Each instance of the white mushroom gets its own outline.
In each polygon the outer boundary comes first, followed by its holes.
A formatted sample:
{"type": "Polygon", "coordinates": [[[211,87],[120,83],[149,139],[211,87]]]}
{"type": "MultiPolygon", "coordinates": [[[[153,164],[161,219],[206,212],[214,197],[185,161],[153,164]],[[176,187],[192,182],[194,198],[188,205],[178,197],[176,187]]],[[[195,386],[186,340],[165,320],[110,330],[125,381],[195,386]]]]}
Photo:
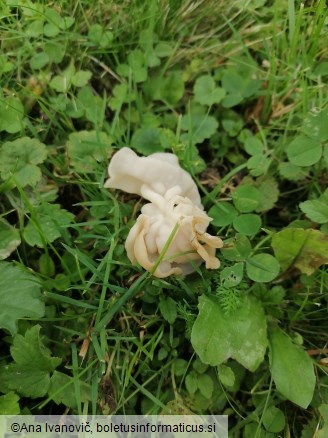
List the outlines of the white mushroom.
{"type": "Polygon", "coordinates": [[[129,147],[124,147],[117,152],[111,160],[108,169],[109,178],[105,183],[104,187],[119,189],[129,193],[137,194],[152,202],[151,198],[152,193],[163,195],[169,190],[175,187],[179,195],[189,198],[196,206],[201,207],[201,201],[196,184],[188,173],[180,167],[177,156],[170,153],[156,153],[152,154],[147,157],[139,157],[129,147]]]}
{"type": "Polygon", "coordinates": [[[162,209],[157,205],[150,203],[142,207],[141,214],[132,228],[126,241],[127,254],[132,263],[138,262],[144,269],[151,271],[164,248],[176,224],[178,224],[178,229],[162,260],[154,273],[158,277],[166,277],[173,274],[188,274],[194,271],[193,262],[197,265],[205,261],[207,269],[217,269],[220,265],[219,259],[215,257],[215,250],[222,247],[223,243],[219,237],[209,235],[206,230],[211,220],[204,211],[197,207],[188,198],[175,195],[169,201],[162,197],[162,209]]]}
{"type": "Polygon", "coordinates": [[[108,167],[109,178],[104,187],[120,189],[130,193],[139,194],[150,202],[143,206],[135,224],[131,229],[126,241],[125,247],[130,261],[134,264],[138,263],[146,270],[152,272],[155,276],[163,278],[173,274],[178,275],[185,275],[194,271],[194,266],[200,264],[205,261],[206,269],[217,269],[220,265],[219,259],[215,257],[216,249],[223,246],[222,240],[218,237],[209,235],[206,231],[211,220],[204,211],[196,185],[189,174],[180,167],[176,156],[168,153],[158,153],[145,157],[139,157],[129,148],[123,148],[115,154],[108,167]],[[176,225],[179,226],[167,249],[167,243],[176,225]],[[166,253],[155,270],[155,264],[166,247],[166,253]]]}

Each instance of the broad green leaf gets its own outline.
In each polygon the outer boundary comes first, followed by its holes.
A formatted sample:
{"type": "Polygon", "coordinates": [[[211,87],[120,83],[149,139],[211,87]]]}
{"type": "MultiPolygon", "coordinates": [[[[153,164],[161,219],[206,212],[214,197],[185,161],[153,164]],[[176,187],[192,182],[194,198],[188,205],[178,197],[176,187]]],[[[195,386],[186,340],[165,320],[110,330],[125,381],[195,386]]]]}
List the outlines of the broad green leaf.
{"type": "MultiPolygon", "coordinates": [[[[0,95],[0,132],[5,131],[11,134],[19,132],[23,127],[24,108],[19,98],[14,96],[11,96],[3,100],[2,99],[1,92],[0,95]]],[[[1,164],[1,158],[0,161],[1,164]]]]}
{"type": "Polygon", "coordinates": [[[160,298],[159,307],[161,313],[164,319],[170,323],[168,324],[173,324],[175,321],[177,317],[177,303],[170,297],[165,297],[161,296],[160,298]]]}
{"type": "Polygon", "coordinates": [[[250,254],[252,250],[252,246],[251,246],[250,242],[246,236],[237,233],[235,237],[231,239],[225,241],[224,247],[221,250],[222,255],[223,253],[224,258],[230,261],[243,261],[247,259],[250,254]]]}
{"type": "Polygon", "coordinates": [[[251,371],[255,371],[256,369],[263,360],[267,346],[266,327],[266,318],[261,304],[254,297],[246,295],[242,296],[242,304],[231,315],[225,315],[221,307],[215,300],[204,295],[199,298],[199,314],[194,324],[192,331],[191,340],[193,347],[203,362],[213,366],[220,365],[231,357],[235,359],[246,368],[251,371]]]}
{"type": "MultiPolygon", "coordinates": [[[[71,377],[63,373],[55,370],[50,379],[50,385],[48,391],[48,395],[57,405],[62,403],[65,406],[72,408],[77,408],[77,401],[75,396],[74,385],[74,379],[71,377]]],[[[91,397],[91,387],[87,384],[80,380],[78,382],[80,393],[80,398],[82,403],[86,403],[91,397]]]]}
{"type": "Polygon", "coordinates": [[[272,239],[272,245],[275,255],[281,266],[282,270],[286,270],[294,265],[297,268],[303,273],[310,275],[322,265],[328,263],[328,235],[318,230],[311,229],[293,228],[287,228],[275,234],[272,239]]]}
{"type": "Polygon", "coordinates": [[[209,210],[208,215],[213,219],[210,224],[220,227],[226,226],[231,224],[236,216],[238,215],[238,212],[230,202],[223,201],[216,204],[209,210]]]}
{"type": "Polygon", "coordinates": [[[246,185],[241,185],[237,187],[232,196],[233,201],[235,206],[240,212],[244,213],[248,213],[254,211],[259,206],[260,200],[260,194],[259,190],[255,187],[251,185],[245,184],[246,185]]]}
{"type": "Polygon", "coordinates": [[[183,97],[184,91],[184,83],[182,77],[182,72],[176,71],[171,73],[163,79],[160,90],[161,98],[162,99],[172,105],[175,105],[183,97]]]}
{"type": "Polygon", "coordinates": [[[224,89],[217,87],[214,80],[212,76],[208,75],[205,75],[198,78],[195,83],[193,90],[195,97],[195,101],[201,104],[210,106],[221,101],[224,97],[226,93],[224,89]]]}
{"type": "Polygon", "coordinates": [[[251,236],[255,234],[260,230],[261,226],[261,217],[255,214],[242,214],[238,216],[233,220],[233,225],[236,230],[237,231],[242,234],[249,236],[251,236]]]}
{"type": "Polygon", "coordinates": [[[16,415],[20,414],[19,397],[18,395],[11,391],[6,394],[0,396],[0,415],[16,415]]]}
{"type": "Polygon", "coordinates": [[[34,209],[34,214],[30,219],[22,234],[26,242],[31,246],[36,246],[43,247],[45,243],[52,242],[64,234],[66,228],[71,224],[74,218],[74,215],[66,210],[60,208],[60,205],[56,204],[50,204],[44,203],[34,209]]]}
{"type": "Polygon", "coordinates": [[[315,200],[310,200],[300,203],[300,209],[306,214],[308,218],[317,223],[321,224],[328,223],[328,188],[323,195],[319,199],[315,200]]]}
{"type": "Polygon", "coordinates": [[[276,258],[269,254],[264,253],[258,254],[248,258],[246,262],[246,270],[248,277],[252,280],[256,282],[263,283],[272,281],[279,273],[280,269],[280,265],[276,258]]]}
{"type": "Polygon", "coordinates": [[[303,135],[299,135],[287,146],[287,155],[290,162],[294,165],[302,167],[303,166],[309,166],[313,165],[319,161],[321,157],[322,153],[322,146],[319,141],[303,135]]]}
{"type": "Polygon", "coordinates": [[[231,267],[227,267],[222,270],[220,274],[220,278],[222,286],[226,288],[232,288],[236,286],[241,282],[243,278],[243,274],[244,264],[242,263],[237,263],[231,267]]]}
{"type": "Polygon", "coordinates": [[[283,396],[305,409],[307,408],[312,399],[315,386],[315,377],[312,360],[303,349],[292,342],[283,331],[278,328],[272,328],[269,333],[270,353],[270,361],[271,373],[277,389],[283,396]]]}
{"type": "Polygon", "coordinates": [[[110,156],[112,149],[112,140],[106,133],[95,131],[80,131],[69,135],[69,140],[67,143],[68,156],[71,164],[77,172],[91,172],[95,170],[97,166],[97,162],[107,162],[110,156]]]}
{"type": "Polygon", "coordinates": [[[4,219],[0,218],[0,260],[3,260],[10,256],[11,253],[19,246],[21,242],[20,235],[19,231],[12,226],[4,219]]]}
{"type": "MultiPolygon", "coordinates": [[[[205,139],[210,138],[217,130],[219,125],[216,119],[212,116],[207,116],[206,114],[192,113],[189,115],[184,115],[181,120],[181,129],[185,131],[189,131],[191,135],[191,139],[193,144],[203,143],[205,139]]],[[[189,138],[189,134],[183,134],[181,137],[182,140],[188,142],[189,138]]]]}
{"type": "Polygon", "coordinates": [[[37,140],[26,137],[22,137],[14,141],[4,143],[0,150],[0,170],[2,179],[7,180],[13,175],[19,185],[22,187],[29,185],[33,187],[41,178],[41,171],[37,165],[42,163],[46,159],[47,153],[46,146],[37,140]]]}
{"type": "Polygon", "coordinates": [[[35,318],[41,318],[44,314],[44,305],[41,298],[40,287],[35,276],[30,273],[25,271],[18,267],[6,262],[0,262],[0,328],[7,329],[13,336],[17,331],[17,321],[22,318],[26,317],[35,318]]]}
{"type": "Polygon", "coordinates": [[[263,417],[262,418],[265,429],[269,432],[276,433],[280,432],[284,429],[285,425],[285,416],[283,412],[278,408],[274,406],[268,406],[263,413],[263,417]]]}
{"type": "Polygon", "coordinates": [[[0,367],[0,385],[11,390],[14,390],[22,396],[27,397],[35,398],[44,396],[47,392],[50,384],[50,374],[61,363],[62,359],[57,357],[52,357],[50,352],[44,345],[40,337],[40,326],[36,325],[26,331],[25,335],[16,334],[14,338],[12,347],[10,348],[11,354],[15,362],[6,366],[0,367]]]}

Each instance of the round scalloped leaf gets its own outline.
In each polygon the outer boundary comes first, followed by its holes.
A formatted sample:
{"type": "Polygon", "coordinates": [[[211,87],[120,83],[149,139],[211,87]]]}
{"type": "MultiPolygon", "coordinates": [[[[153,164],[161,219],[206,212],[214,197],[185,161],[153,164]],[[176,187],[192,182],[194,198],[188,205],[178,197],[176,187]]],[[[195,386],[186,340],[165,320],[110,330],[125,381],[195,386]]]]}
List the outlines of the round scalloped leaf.
{"type": "Polygon", "coordinates": [[[7,262],[0,262],[0,328],[7,329],[13,336],[17,331],[17,320],[27,317],[40,319],[44,314],[44,305],[40,291],[40,286],[35,276],[14,265],[7,262]]]}
{"type": "Polygon", "coordinates": [[[33,187],[41,180],[41,171],[37,164],[41,164],[46,159],[47,155],[46,146],[38,140],[27,137],[23,137],[11,142],[5,142],[0,150],[0,170],[2,179],[6,180],[13,176],[18,184],[22,187],[29,185],[33,187]]]}
{"type": "Polygon", "coordinates": [[[270,254],[263,253],[261,254],[257,254],[253,256],[248,258],[246,262],[246,271],[249,278],[253,281],[263,283],[272,281],[278,275],[280,270],[280,266],[278,260],[270,254]]]}
{"type": "Polygon", "coordinates": [[[299,135],[287,146],[287,155],[290,162],[294,165],[304,167],[313,165],[319,161],[321,157],[322,153],[322,146],[319,141],[308,137],[303,135],[299,135]]]}
{"type": "Polygon", "coordinates": [[[71,166],[78,172],[93,172],[97,166],[97,162],[108,161],[112,148],[112,142],[109,136],[105,132],[91,131],[80,131],[69,135],[69,140],[67,143],[67,148],[71,166]]]}
{"type": "Polygon", "coordinates": [[[19,231],[13,227],[4,219],[0,219],[0,260],[4,260],[19,246],[21,242],[20,235],[19,231]]]}
{"type": "Polygon", "coordinates": [[[205,75],[198,78],[195,83],[193,90],[195,97],[195,101],[201,104],[210,106],[221,101],[225,96],[225,90],[216,86],[215,82],[212,76],[208,75],[205,75]]]}

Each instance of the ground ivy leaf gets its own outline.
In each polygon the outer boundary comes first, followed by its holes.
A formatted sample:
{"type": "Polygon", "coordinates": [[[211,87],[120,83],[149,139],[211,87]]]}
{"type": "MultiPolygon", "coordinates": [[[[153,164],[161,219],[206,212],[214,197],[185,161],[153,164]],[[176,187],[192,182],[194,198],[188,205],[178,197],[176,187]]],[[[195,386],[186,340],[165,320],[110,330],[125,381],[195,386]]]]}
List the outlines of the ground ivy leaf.
{"type": "Polygon", "coordinates": [[[195,101],[201,104],[210,106],[215,103],[219,103],[225,96],[225,90],[216,86],[215,82],[212,76],[208,75],[205,75],[198,78],[195,83],[193,90],[195,97],[195,101]]]}
{"type": "MultiPolygon", "coordinates": [[[[211,137],[217,130],[219,125],[216,119],[212,116],[208,116],[205,114],[192,113],[183,116],[181,122],[181,129],[187,131],[191,131],[192,141],[194,144],[201,143],[206,139],[211,137]]],[[[182,134],[181,140],[188,142],[189,134],[182,134]]]]}
{"type": "Polygon", "coordinates": [[[318,230],[297,228],[287,228],[275,234],[272,239],[272,247],[276,257],[280,264],[282,269],[286,270],[294,265],[296,267],[303,273],[310,275],[322,265],[328,263],[328,235],[318,230]]]}
{"type": "Polygon", "coordinates": [[[4,260],[19,246],[21,242],[20,235],[19,231],[12,226],[4,219],[0,219],[0,260],[4,260]]]}
{"type": "Polygon", "coordinates": [[[56,357],[52,357],[50,352],[44,345],[40,337],[40,326],[37,325],[26,331],[25,335],[16,334],[13,341],[13,344],[10,350],[15,363],[5,366],[0,369],[0,379],[3,385],[8,388],[17,392],[24,397],[28,397],[35,398],[44,396],[47,392],[50,384],[50,373],[62,362],[61,358],[56,357]]]}
{"type": "Polygon", "coordinates": [[[316,163],[320,160],[322,153],[322,146],[319,141],[303,135],[299,135],[287,146],[287,154],[289,161],[293,164],[297,166],[310,166],[316,163]]]}
{"type": "Polygon", "coordinates": [[[34,217],[31,217],[24,231],[23,236],[26,242],[31,246],[35,246],[44,247],[44,242],[41,236],[44,236],[45,242],[52,242],[61,236],[66,228],[71,224],[74,218],[74,215],[66,210],[60,208],[60,205],[45,203],[34,209],[34,217]]]}
{"type": "Polygon", "coordinates": [[[108,161],[112,148],[112,142],[109,136],[105,132],[91,131],[80,131],[69,135],[69,140],[67,144],[68,155],[70,160],[70,164],[74,167],[77,172],[90,172],[94,171],[97,165],[97,162],[108,161]]]}
{"type": "Polygon", "coordinates": [[[272,377],[276,385],[277,390],[284,396],[293,402],[305,409],[307,408],[312,399],[315,386],[315,376],[312,361],[305,351],[300,347],[295,345],[286,335],[283,331],[278,328],[272,328],[269,333],[270,353],[270,364],[272,377]]]}
{"type": "Polygon", "coordinates": [[[241,298],[242,302],[240,306],[229,316],[225,314],[218,303],[213,299],[204,295],[199,298],[199,314],[192,329],[191,340],[193,347],[203,362],[212,366],[217,366],[229,359],[230,357],[235,359],[246,368],[251,371],[255,371],[263,359],[267,347],[266,326],[266,318],[262,307],[259,301],[254,297],[246,295],[241,298]]]}
{"type": "Polygon", "coordinates": [[[11,391],[6,394],[1,396],[0,397],[0,414],[3,415],[18,415],[20,412],[20,407],[18,402],[19,400],[19,396],[13,392],[11,391]]]}
{"type": "Polygon", "coordinates": [[[44,315],[44,305],[41,299],[40,287],[34,275],[23,270],[7,262],[0,262],[0,327],[6,329],[13,335],[17,332],[17,320],[25,317],[40,318],[44,315]]]}
{"type": "Polygon", "coordinates": [[[28,185],[33,186],[41,180],[41,171],[37,165],[43,163],[47,156],[46,146],[36,139],[32,139],[28,137],[23,137],[13,141],[4,143],[0,150],[0,170],[2,179],[7,180],[13,175],[20,186],[24,187],[28,185]]]}

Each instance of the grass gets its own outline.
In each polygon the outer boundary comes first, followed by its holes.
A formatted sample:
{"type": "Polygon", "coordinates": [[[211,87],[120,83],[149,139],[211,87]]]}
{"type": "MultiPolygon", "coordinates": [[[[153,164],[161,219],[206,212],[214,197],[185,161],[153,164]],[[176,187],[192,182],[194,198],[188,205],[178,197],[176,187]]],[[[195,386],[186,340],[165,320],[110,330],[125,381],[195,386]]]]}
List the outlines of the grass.
{"type": "Polygon", "coordinates": [[[327,427],[327,276],[327,137],[327,8],[324,1],[190,1],[152,0],[148,2],[60,1],[55,4],[37,1],[19,2],[6,0],[1,9],[0,111],[0,259],[0,302],[7,315],[1,315],[0,413],[89,413],[93,414],[183,412],[228,414],[231,437],[302,437],[323,436],[327,427]],[[143,203],[137,196],[104,189],[108,162],[115,151],[128,144],[141,156],[157,151],[174,152],[196,181],[206,210],[213,219],[210,231],[224,240],[224,250],[216,252],[222,263],[218,271],[207,271],[202,264],[193,275],[160,279],[129,262],[123,245],[143,203]],[[230,342],[237,345],[232,358],[219,362],[215,354],[225,353],[218,344],[204,351],[200,341],[214,334],[223,320],[231,334],[246,306],[253,310],[245,317],[255,327],[246,339],[241,331],[230,342]],[[5,300],[7,287],[23,274],[24,300],[25,314],[5,300]],[[301,367],[314,385],[300,381],[298,391],[292,394],[280,379],[293,380],[301,367]],[[217,322],[202,325],[201,301],[217,322]],[[15,350],[20,346],[35,351],[27,364],[15,350]],[[251,362],[252,353],[259,348],[266,351],[255,366],[251,362]],[[13,376],[16,371],[29,370],[25,382],[16,382],[13,376]],[[30,389],[36,371],[41,373],[43,385],[30,389]],[[264,327],[268,334],[261,341],[252,336],[264,327]],[[288,264],[283,257],[295,244],[297,248],[288,264]],[[238,190],[245,185],[249,191],[239,199],[238,190]],[[250,352],[242,354],[244,343],[250,342],[250,352]]]}

